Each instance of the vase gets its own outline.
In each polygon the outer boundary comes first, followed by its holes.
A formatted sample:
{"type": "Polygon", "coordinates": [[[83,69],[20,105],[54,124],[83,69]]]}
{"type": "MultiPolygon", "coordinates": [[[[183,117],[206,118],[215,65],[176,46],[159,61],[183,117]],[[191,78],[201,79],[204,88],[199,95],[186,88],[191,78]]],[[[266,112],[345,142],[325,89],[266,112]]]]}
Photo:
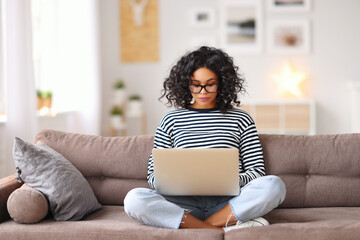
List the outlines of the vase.
{"type": "Polygon", "coordinates": [[[118,105],[123,105],[124,101],[125,103],[126,97],[126,93],[125,89],[115,89],[114,94],[114,100],[113,104],[118,105]]]}
{"type": "Polygon", "coordinates": [[[112,115],[110,119],[111,123],[111,125],[114,129],[118,130],[123,129],[124,126],[122,116],[120,115],[112,115]]]}
{"type": "Polygon", "coordinates": [[[127,113],[129,117],[141,117],[143,112],[142,103],[142,101],[140,100],[132,100],[128,102],[128,111],[127,113]]]}

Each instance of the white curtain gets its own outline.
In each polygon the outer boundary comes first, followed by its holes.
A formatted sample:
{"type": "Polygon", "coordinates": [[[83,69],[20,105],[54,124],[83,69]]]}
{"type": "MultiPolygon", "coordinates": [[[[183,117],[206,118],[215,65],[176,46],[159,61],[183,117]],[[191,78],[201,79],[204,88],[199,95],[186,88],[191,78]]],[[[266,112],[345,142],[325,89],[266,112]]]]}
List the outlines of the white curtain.
{"type": "Polygon", "coordinates": [[[98,0],[56,0],[56,14],[57,18],[56,23],[56,58],[54,62],[56,62],[55,74],[53,74],[54,82],[53,88],[54,90],[54,108],[60,111],[75,111],[77,120],[73,122],[71,131],[79,133],[96,135],[100,134],[100,110],[101,102],[100,66],[99,21],[98,0]]]}
{"type": "MultiPolygon", "coordinates": [[[[100,111],[101,101],[100,66],[99,21],[98,0],[52,0],[54,8],[54,29],[51,33],[56,41],[51,43],[53,47],[51,56],[46,61],[47,80],[51,81],[53,93],[53,107],[60,112],[72,112],[76,117],[71,120],[71,128],[67,131],[96,135],[100,134],[100,111]]],[[[36,107],[36,93],[34,77],[32,54],[31,0],[2,0],[5,4],[4,8],[6,28],[5,33],[5,57],[6,103],[7,122],[5,124],[6,139],[4,159],[1,165],[0,174],[5,176],[15,172],[12,156],[13,140],[17,136],[28,142],[33,142],[36,135],[41,127],[38,123],[36,107]]]]}
{"type": "Polygon", "coordinates": [[[13,141],[15,136],[19,137],[28,142],[34,142],[35,135],[37,131],[36,100],[36,94],[34,84],[33,72],[32,49],[31,12],[30,1],[24,0],[3,0],[4,5],[2,10],[5,11],[4,41],[4,70],[6,85],[6,106],[7,122],[5,123],[6,139],[5,150],[6,152],[4,161],[2,165],[4,166],[3,174],[8,175],[15,172],[14,164],[12,156],[13,141]]]}

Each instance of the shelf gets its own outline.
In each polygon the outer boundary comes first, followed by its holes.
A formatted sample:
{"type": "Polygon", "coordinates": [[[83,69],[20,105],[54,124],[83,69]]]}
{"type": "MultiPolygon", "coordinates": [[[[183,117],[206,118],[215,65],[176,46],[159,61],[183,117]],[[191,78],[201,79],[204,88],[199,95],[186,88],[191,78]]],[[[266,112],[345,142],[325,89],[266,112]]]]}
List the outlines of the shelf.
{"type": "Polygon", "coordinates": [[[254,100],[245,102],[240,108],[249,113],[253,118],[259,133],[289,134],[306,135],[314,135],[316,132],[316,124],[315,115],[316,117],[315,102],[311,99],[305,99],[301,100],[254,100]]]}

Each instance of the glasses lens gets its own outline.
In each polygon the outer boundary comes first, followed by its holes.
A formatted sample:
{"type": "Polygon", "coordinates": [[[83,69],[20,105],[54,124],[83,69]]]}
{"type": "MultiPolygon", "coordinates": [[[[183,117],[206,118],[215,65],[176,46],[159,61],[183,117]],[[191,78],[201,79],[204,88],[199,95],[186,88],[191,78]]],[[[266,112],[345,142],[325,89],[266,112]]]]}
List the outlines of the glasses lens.
{"type": "Polygon", "coordinates": [[[190,87],[190,91],[193,93],[199,93],[202,89],[201,85],[192,85],[191,83],[190,87]]]}
{"type": "Polygon", "coordinates": [[[217,90],[217,84],[209,84],[205,86],[206,91],[210,93],[216,92],[217,90]]]}

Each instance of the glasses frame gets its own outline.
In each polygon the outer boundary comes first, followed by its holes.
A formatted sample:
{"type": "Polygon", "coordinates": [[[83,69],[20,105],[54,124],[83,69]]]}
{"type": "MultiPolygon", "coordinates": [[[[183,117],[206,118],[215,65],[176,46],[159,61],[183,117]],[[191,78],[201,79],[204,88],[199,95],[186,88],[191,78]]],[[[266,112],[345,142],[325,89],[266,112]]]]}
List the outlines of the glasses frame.
{"type": "Polygon", "coordinates": [[[201,89],[206,89],[204,90],[208,93],[213,93],[217,92],[219,84],[220,83],[214,83],[210,84],[203,85],[197,84],[190,84],[189,87],[190,92],[195,93],[193,94],[198,94],[203,90],[201,89]],[[209,92],[206,87],[210,85],[216,85],[217,87],[216,91],[212,92],[209,92]],[[194,92],[191,90],[191,86],[194,85],[201,87],[199,91],[198,92],[194,92]]]}

